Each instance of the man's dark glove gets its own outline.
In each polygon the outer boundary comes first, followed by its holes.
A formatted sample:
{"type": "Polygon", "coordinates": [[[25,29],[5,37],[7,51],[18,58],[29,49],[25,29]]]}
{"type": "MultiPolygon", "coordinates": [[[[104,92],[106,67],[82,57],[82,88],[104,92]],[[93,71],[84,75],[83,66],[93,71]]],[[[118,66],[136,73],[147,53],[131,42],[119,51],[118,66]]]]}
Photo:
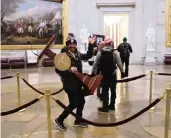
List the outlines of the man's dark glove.
{"type": "Polygon", "coordinates": [[[125,76],[124,72],[122,73],[121,74],[121,75],[122,80],[125,76]]]}

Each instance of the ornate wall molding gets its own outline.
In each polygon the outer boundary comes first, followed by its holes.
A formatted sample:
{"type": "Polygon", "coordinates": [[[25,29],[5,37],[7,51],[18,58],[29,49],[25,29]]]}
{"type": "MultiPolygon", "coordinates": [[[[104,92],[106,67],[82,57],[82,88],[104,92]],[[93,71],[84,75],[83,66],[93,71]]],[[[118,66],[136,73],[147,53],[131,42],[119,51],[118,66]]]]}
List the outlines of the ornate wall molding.
{"type": "Polygon", "coordinates": [[[136,4],[137,3],[97,3],[96,6],[97,8],[104,7],[130,7],[134,8],[136,4]]]}

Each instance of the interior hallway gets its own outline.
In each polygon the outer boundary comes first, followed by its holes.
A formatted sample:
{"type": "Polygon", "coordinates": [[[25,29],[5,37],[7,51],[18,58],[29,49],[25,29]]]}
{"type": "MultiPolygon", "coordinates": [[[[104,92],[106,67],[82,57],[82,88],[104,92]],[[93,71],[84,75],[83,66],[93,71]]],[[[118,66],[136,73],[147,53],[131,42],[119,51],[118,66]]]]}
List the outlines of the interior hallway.
{"type": "MultiPolygon", "coordinates": [[[[60,132],[52,122],[53,138],[164,138],[164,130],[165,102],[164,98],[160,103],[156,105],[156,110],[151,112],[147,112],[136,119],[130,122],[120,126],[116,127],[108,127],[110,128],[89,126],[88,128],[73,128],[74,117],[70,116],[65,121],[67,128],[67,132],[60,132]]],[[[97,108],[102,105],[99,100],[95,95],[93,96],[86,97],[86,103],[84,111],[84,118],[97,122],[109,123],[110,122],[117,122],[125,119],[131,116],[142,109],[148,105],[149,101],[149,76],[130,82],[117,85],[117,98],[116,111],[107,113],[98,113],[97,108]]],[[[27,108],[24,113],[17,113],[7,116],[1,117],[1,138],[47,138],[46,102],[45,97],[37,103],[27,108]]],[[[14,70],[1,70],[1,77],[10,75],[14,75],[17,71],[31,84],[36,88],[43,92],[47,89],[50,89],[51,92],[54,92],[61,88],[62,86],[59,76],[55,73],[54,68],[50,67],[45,67],[47,68],[42,68],[14,70]]],[[[6,111],[17,107],[17,95],[16,78],[1,80],[1,111],[6,111]]],[[[164,72],[171,73],[171,66],[165,66],[161,65],[156,66],[152,66],[130,65],[130,77],[137,76],[143,74],[147,74],[151,69],[155,72],[164,72]]],[[[158,76],[154,75],[153,80],[153,99],[160,97],[164,93],[166,84],[171,82],[171,76],[158,76]]],[[[21,99],[22,105],[38,97],[39,95],[25,84],[22,80],[20,80],[21,86],[21,99]]],[[[56,104],[52,99],[51,102],[51,113],[52,121],[64,110],[56,104]]],[[[67,95],[63,91],[59,94],[55,96],[67,105],[68,101],[67,95]]],[[[84,68],[84,72],[90,72],[90,68],[86,65],[84,68]]],[[[169,132],[171,138],[171,113],[170,116],[170,125],[169,132]]]]}

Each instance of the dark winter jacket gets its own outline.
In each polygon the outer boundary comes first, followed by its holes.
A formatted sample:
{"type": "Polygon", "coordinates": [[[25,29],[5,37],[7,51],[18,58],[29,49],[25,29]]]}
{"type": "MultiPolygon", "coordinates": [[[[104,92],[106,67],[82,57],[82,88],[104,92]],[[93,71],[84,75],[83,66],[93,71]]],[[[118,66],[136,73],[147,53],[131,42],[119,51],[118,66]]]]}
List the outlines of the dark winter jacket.
{"type": "Polygon", "coordinates": [[[129,57],[131,55],[129,54],[133,52],[132,49],[131,45],[129,43],[125,42],[124,42],[120,44],[117,49],[118,51],[119,53],[120,51],[120,57],[124,57],[124,47],[127,47],[129,51],[127,56],[129,57]]]}
{"type": "MultiPolygon", "coordinates": [[[[82,62],[80,61],[85,60],[87,60],[91,58],[93,54],[93,45],[91,45],[89,44],[88,50],[86,54],[83,54],[76,50],[75,55],[76,58],[74,58],[72,54],[68,51],[67,47],[64,48],[60,51],[63,52],[64,52],[70,57],[71,61],[71,67],[76,67],[78,71],[78,72],[82,73],[82,62]]],[[[80,80],[72,73],[70,69],[69,69],[66,71],[59,71],[58,69],[54,69],[56,70],[56,74],[57,72],[61,77],[62,83],[63,81],[63,86],[66,91],[66,89],[69,90],[75,90],[81,87],[81,85],[82,85],[80,80]]]]}
{"type": "MultiPolygon", "coordinates": [[[[99,68],[101,54],[101,51],[106,51],[113,51],[113,58],[114,58],[116,62],[113,63],[116,65],[117,65],[121,73],[125,72],[124,71],[123,69],[121,60],[118,54],[117,50],[113,50],[113,48],[108,46],[104,46],[106,47],[102,48],[100,52],[99,50],[98,52],[95,60],[95,61],[93,65],[92,72],[92,74],[96,74],[95,75],[99,74],[98,68],[99,68]]],[[[113,73],[114,75],[116,72],[116,68],[113,73]]]]}

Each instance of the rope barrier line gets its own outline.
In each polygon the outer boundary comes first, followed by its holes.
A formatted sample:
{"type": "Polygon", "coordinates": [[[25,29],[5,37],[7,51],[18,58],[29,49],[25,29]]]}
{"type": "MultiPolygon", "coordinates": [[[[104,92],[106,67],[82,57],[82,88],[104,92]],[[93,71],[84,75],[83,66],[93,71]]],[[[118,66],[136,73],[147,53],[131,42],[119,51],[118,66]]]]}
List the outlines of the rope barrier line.
{"type": "MultiPolygon", "coordinates": [[[[149,105],[137,113],[130,117],[124,120],[118,122],[112,123],[99,123],[90,121],[86,119],[82,118],[78,116],[73,112],[68,110],[69,113],[75,117],[79,119],[80,119],[86,123],[87,123],[94,126],[101,127],[112,127],[121,125],[131,121],[147,111],[158,103],[159,103],[162,98],[159,98],[157,99],[149,105]]],[[[53,95],[53,98],[58,105],[59,105],[64,109],[66,109],[66,106],[60,101],[55,97],[53,95]]]]}
{"type": "MultiPolygon", "coordinates": [[[[22,77],[20,78],[31,88],[38,93],[42,95],[43,95],[45,94],[34,87],[22,77]]],[[[50,95],[55,95],[63,91],[65,89],[62,88],[56,92],[55,92],[50,95]]]]}
{"type": "Polygon", "coordinates": [[[15,77],[15,75],[10,75],[12,76],[1,77],[1,80],[8,79],[15,77]]]}
{"type": "Polygon", "coordinates": [[[167,93],[166,91],[161,97],[160,99],[162,100],[165,96],[167,93]]]}
{"type": "Polygon", "coordinates": [[[127,82],[139,79],[148,75],[149,74],[144,74],[142,75],[141,75],[130,78],[119,80],[117,80],[117,83],[120,83],[127,82]]]}
{"type": "MultiPolygon", "coordinates": [[[[139,79],[146,76],[144,73],[143,75],[141,75],[134,77],[121,80],[117,80],[118,83],[127,82],[132,81],[138,79],[139,79]]],[[[22,76],[21,78],[27,85],[40,94],[43,95],[44,93],[40,91],[27,82],[22,76]]],[[[65,89],[62,88],[56,92],[55,92],[50,95],[55,95],[63,91],[65,89]]]]}
{"type": "Polygon", "coordinates": [[[49,95],[55,95],[63,91],[64,89],[62,87],[61,89],[56,92],[55,92],[49,95]]]}
{"type": "Polygon", "coordinates": [[[171,76],[171,73],[153,73],[156,75],[162,75],[167,76],[171,76]]]}
{"type": "Polygon", "coordinates": [[[39,101],[42,97],[43,98],[44,95],[42,95],[37,98],[21,106],[11,110],[3,112],[1,112],[1,116],[4,116],[12,114],[17,112],[32,105],[39,101]]]}
{"type": "Polygon", "coordinates": [[[40,91],[35,88],[30,84],[22,77],[20,78],[31,88],[38,93],[42,95],[44,95],[44,93],[40,91]]]}

